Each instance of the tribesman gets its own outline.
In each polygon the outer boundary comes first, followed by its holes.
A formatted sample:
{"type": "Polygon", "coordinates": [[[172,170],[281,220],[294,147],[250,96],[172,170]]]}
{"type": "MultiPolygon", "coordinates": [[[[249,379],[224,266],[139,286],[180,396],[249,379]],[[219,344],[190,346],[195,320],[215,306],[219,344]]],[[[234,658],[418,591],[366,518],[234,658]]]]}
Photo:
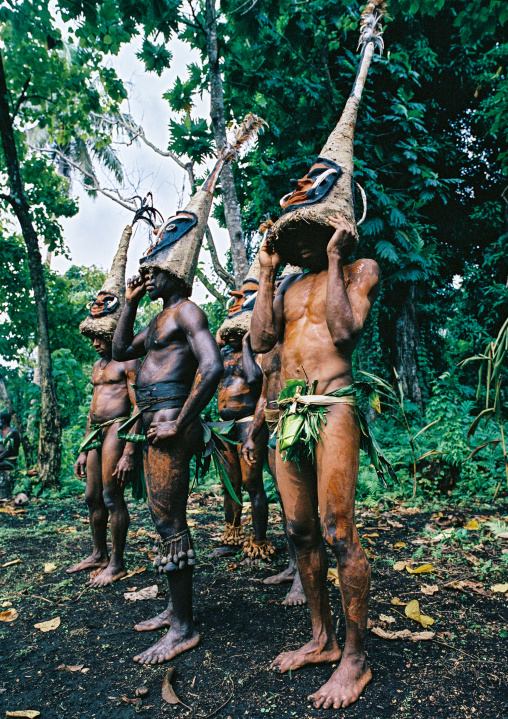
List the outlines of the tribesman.
{"type": "Polygon", "coordinates": [[[93,550],[90,556],[67,569],[67,573],[94,569],[89,585],[96,588],[106,586],[126,575],[124,551],[130,516],[123,495],[127,484],[132,481],[134,494],[139,497],[142,493],[141,457],[134,443],[118,436],[119,425],[129,419],[132,408],[136,412],[134,393],[132,387],[139,364],[137,360],[119,361],[112,359],[112,338],[125,301],[125,271],[128,249],[135,221],[144,217],[146,207],[143,201],[140,211],[136,213],[133,224],[125,226],[110,272],[101,289],[91,304],[88,316],[80,324],[80,332],[90,339],[99,357],[93,367],[91,381],[93,388],[92,398],[87,420],[85,436],[74,468],[77,478],[86,480],[85,501],[88,506],[93,545],[93,550]],[[110,521],[112,545],[111,557],[108,556],[107,539],[108,516],[110,521]]]}
{"type": "Polygon", "coordinates": [[[167,611],[135,628],[141,631],[170,626],[167,634],[153,646],[133,659],[143,664],[162,663],[195,646],[200,640],[193,621],[192,596],[192,575],[196,559],[186,517],[191,458],[202,445],[203,430],[199,415],[213,397],[223,370],[219,348],[210,332],[204,312],[189,299],[201,244],[213,199],[216,183],[224,164],[235,158],[241,146],[255,135],[263,122],[250,114],[237,133],[234,144],[226,145],[209,177],[191,199],[186,208],[167,220],[158,231],[156,242],[140,261],[140,275],[128,281],[126,303],[114,336],[113,356],[122,362],[146,356],[135,380],[135,395],[143,425],[143,454],[149,506],[158,535],[154,565],[168,578],[169,600],[167,611]],[[134,324],[139,303],[145,292],[152,300],[163,299],[163,308],[145,329],[134,336],[134,324]]]}
{"type": "Polygon", "coordinates": [[[354,510],[360,444],[369,451],[371,462],[379,468],[381,461],[357,403],[365,386],[352,380],[352,355],[379,287],[379,268],[374,260],[362,259],[351,263],[350,256],[357,239],[352,191],[354,129],[358,106],[375,46],[382,46],[378,25],[384,2],[373,0],[364,11],[362,26],[362,57],[356,80],[342,116],[318,158],[294,191],[281,200],[283,212],[260,251],[261,274],[258,295],[251,323],[251,343],[255,352],[267,352],[280,343],[282,389],[278,402],[281,413],[278,429],[276,472],[290,533],[296,546],[299,572],[310,609],[313,639],[299,649],[280,654],[271,665],[274,670],[284,672],[310,664],[341,661],[332,676],[309,700],[317,707],[341,709],[356,701],[371,677],[365,653],[365,639],[370,581],[369,565],[356,528],[354,510]],[[339,649],[332,619],[327,586],[327,560],[323,536],[337,560],[346,627],[344,653],[339,649]],[[275,279],[280,262],[289,262],[309,270],[281,287],[274,300],[275,279]]]}
{"type": "MultiPolygon", "coordinates": [[[[267,585],[276,585],[288,582],[293,583],[282,604],[288,606],[298,606],[307,602],[299,574],[296,558],[296,549],[291,536],[287,529],[286,517],[278,488],[275,461],[277,428],[280,414],[277,403],[277,398],[280,391],[280,376],[281,364],[279,343],[274,348],[264,355],[262,360],[263,380],[263,386],[246,439],[242,447],[242,454],[245,462],[250,465],[255,459],[255,450],[258,439],[259,433],[268,430],[269,437],[268,448],[268,463],[274,482],[281,507],[283,523],[288,546],[289,562],[288,568],[277,574],[267,577],[262,581],[267,585]]],[[[277,286],[285,281],[289,283],[296,273],[301,273],[301,269],[289,265],[284,268],[277,286]]]]}
{"type": "Polygon", "coordinates": [[[231,291],[234,301],[229,310],[229,314],[218,331],[217,336],[224,364],[224,374],[218,389],[218,408],[222,423],[227,429],[221,429],[211,422],[210,428],[220,436],[215,440],[219,450],[217,454],[224,473],[229,477],[233,493],[224,487],[225,530],[220,539],[221,547],[211,553],[209,557],[219,557],[234,554],[241,546],[246,563],[271,559],[276,549],[266,537],[268,518],[268,502],[263,483],[263,468],[265,463],[268,437],[266,427],[261,428],[252,447],[250,461],[246,462],[242,455],[244,443],[251,426],[257,402],[261,393],[263,377],[260,365],[261,357],[256,357],[252,351],[248,334],[252,312],[257,292],[260,266],[256,256],[240,291],[231,291]],[[251,502],[253,534],[246,538],[244,528],[241,523],[242,505],[236,501],[232,494],[241,500],[242,489],[248,492],[251,502]]]}

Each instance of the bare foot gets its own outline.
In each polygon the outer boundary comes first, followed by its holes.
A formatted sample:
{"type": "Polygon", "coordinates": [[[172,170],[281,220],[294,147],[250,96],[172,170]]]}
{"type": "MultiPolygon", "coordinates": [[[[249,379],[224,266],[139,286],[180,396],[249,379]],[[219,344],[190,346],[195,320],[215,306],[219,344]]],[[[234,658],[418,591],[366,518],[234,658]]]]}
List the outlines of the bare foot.
{"type": "Polygon", "coordinates": [[[369,681],[373,678],[364,656],[351,655],[343,658],[339,666],[326,683],[315,693],[307,698],[315,708],[323,708],[328,709],[333,707],[335,709],[344,708],[356,701],[369,681]]]}
{"type": "Polygon", "coordinates": [[[335,637],[334,637],[324,646],[315,640],[312,640],[299,649],[294,651],[281,653],[271,664],[270,668],[277,672],[284,673],[290,670],[295,670],[306,665],[311,664],[325,663],[338,661],[341,656],[341,651],[338,646],[335,637]]]}
{"type": "Polygon", "coordinates": [[[106,556],[102,556],[93,554],[88,557],[82,561],[68,568],[65,572],[70,574],[75,572],[97,568],[104,568],[108,566],[109,558],[106,556]]]}
{"type": "Polygon", "coordinates": [[[137,631],[151,631],[162,628],[169,628],[171,624],[171,610],[168,608],[156,616],[147,620],[141,622],[135,625],[134,628],[137,631]]]}
{"type": "Polygon", "coordinates": [[[143,664],[161,664],[170,660],[179,654],[192,648],[198,644],[200,640],[199,635],[193,630],[189,637],[183,637],[172,628],[170,628],[165,636],[151,647],[142,653],[134,657],[134,661],[143,664]]]}
{"type": "Polygon", "coordinates": [[[110,564],[99,573],[96,574],[89,580],[88,585],[93,588],[99,588],[107,586],[123,577],[127,574],[125,567],[114,567],[110,564]]]}
{"type": "Polygon", "coordinates": [[[264,579],[263,583],[267,585],[276,585],[288,582],[292,582],[296,576],[297,568],[288,567],[287,569],[280,573],[276,575],[270,576],[264,579]]]}
{"type": "Polygon", "coordinates": [[[297,573],[294,579],[293,584],[289,592],[286,597],[283,601],[282,604],[286,606],[297,606],[307,604],[307,600],[303,588],[299,574],[297,573]]]}
{"type": "Polygon", "coordinates": [[[239,547],[229,546],[222,546],[207,555],[208,558],[217,558],[236,555],[235,554],[239,551],[239,547]]]}

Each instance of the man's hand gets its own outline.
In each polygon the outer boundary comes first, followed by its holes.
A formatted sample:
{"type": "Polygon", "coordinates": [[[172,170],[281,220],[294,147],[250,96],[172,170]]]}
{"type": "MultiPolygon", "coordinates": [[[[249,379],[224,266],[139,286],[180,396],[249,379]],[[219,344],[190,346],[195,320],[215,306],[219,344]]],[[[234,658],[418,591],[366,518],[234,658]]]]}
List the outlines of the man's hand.
{"type": "Polygon", "coordinates": [[[139,302],[145,294],[146,290],[143,278],[139,274],[127,280],[126,290],[125,297],[126,302],[139,303],[139,302]]]}
{"type": "Polygon", "coordinates": [[[263,242],[260,248],[259,253],[259,259],[261,267],[265,267],[272,268],[276,271],[281,264],[280,255],[272,249],[269,242],[269,238],[266,238],[263,242]]]}
{"type": "Polygon", "coordinates": [[[130,453],[126,454],[124,453],[120,459],[112,476],[117,479],[118,486],[122,489],[124,489],[134,473],[135,465],[134,457],[130,453]]]}
{"type": "Polygon", "coordinates": [[[328,255],[333,255],[346,258],[350,253],[355,245],[356,239],[354,227],[342,217],[338,214],[333,217],[328,217],[328,222],[335,230],[328,244],[327,249],[328,255]]]}
{"type": "Polygon", "coordinates": [[[75,476],[79,479],[86,479],[86,474],[87,452],[81,452],[78,457],[76,462],[74,466],[74,470],[75,476]]]}
{"type": "Polygon", "coordinates": [[[177,425],[177,420],[161,422],[153,422],[150,426],[147,433],[148,442],[154,445],[157,445],[166,440],[172,439],[178,433],[179,429],[177,425]]]}
{"type": "Polygon", "coordinates": [[[255,462],[256,457],[255,456],[255,443],[251,436],[248,436],[242,447],[242,457],[245,462],[251,467],[255,462]]]}

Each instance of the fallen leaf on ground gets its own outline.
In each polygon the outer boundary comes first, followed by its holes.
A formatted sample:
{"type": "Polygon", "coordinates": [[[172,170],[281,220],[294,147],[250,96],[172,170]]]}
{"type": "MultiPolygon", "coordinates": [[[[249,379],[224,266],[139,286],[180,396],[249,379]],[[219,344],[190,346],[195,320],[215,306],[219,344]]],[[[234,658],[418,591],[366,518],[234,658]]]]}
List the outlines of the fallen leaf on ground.
{"type": "Polygon", "coordinates": [[[164,701],[172,705],[182,703],[175,693],[171,683],[172,678],[175,671],[175,667],[170,667],[168,669],[162,685],[162,697],[164,701]]]}
{"type": "Polygon", "coordinates": [[[55,570],[56,570],[57,566],[55,564],[51,563],[45,563],[44,568],[44,573],[49,573],[55,570]]]}
{"type": "Polygon", "coordinates": [[[60,617],[56,617],[56,618],[35,624],[34,628],[38,629],[43,632],[48,632],[57,629],[60,625],[61,622],[60,617]]]}
{"type": "Polygon", "coordinates": [[[122,581],[130,578],[135,575],[142,573],[146,571],[146,566],[137,566],[130,570],[129,570],[125,576],[121,577],[120,581],[122,581]]]}
{"type": "Polygon", "coordinates": [[[406,543],[404,542],[398,541],[400,542],[396,542],[394,545],[395,548],[402,548],[406,547],[406,543]]]}
{"type": "Polygon", "coordinates": [[[398,508],[397,506],[397,511],[401,514],[412,515],[419,514],[423,511],[422,510],[416,507],[411,507],[399,506],[398,508]]]}
{"type": "Polygon", "coordinates": [[[460,591],[466,591],[470,590],[474,592],[483,596],[490,596],[490,592],[484,589],[483,588],[482,582],[476,582],[469,580],[454,580],[444,585],[445,588],[460,591]]]}
{"type": "Polygon", "coordinates": [[[496,593],[504,593],[508,592],[508,583],[504,584],[497,584],[493,585],[490,587],[491,591],[492,591],[496,593]]]}
{"type": "Polygon", "coordinates": [[[438,585],[431,585],[425,584],[420,587],[420,591],[426,595],[431,596],[439,591],[439,589],[438,585]]]}
{"type": "Polygon", "coordinates": [[[147,687],[143,685],[135,689],[135,696],[138,697],[144,697],[148,696],[149,692],[149,691],[147,687]]]}
{"type": "Polygon", "coordinates": [[[398,597],[393,597],[391,600],[391,604],[395,606],[406,606],[407,603],[406,602],[402,602],[398,597]]]}
{"type": "Polygon", "coordinates": [[[125,695],[122,695],[121,698],[124,702],[135,705],[136,712],[142,703],[142,699],[140,698],[129,698],[125,695]]]}
{"type": "Polygon", "coordinates": [[[329,568],[328,571],[327,578],[331,581],[332,581],[335,586],[339,587],[340,585],[339,586],[338,572],[336,568],[329,568]]]}
{"type": "Polygon", "coordinates": [[[396,621],[396,619],[395,618],[388,615],[382,614],[380,614],[379,617],[380,621],[386,622],[386,623],[390,624],[396,621]]]}
{"type": "Polygon", "coordinates": [[[16,717],[19,719],[35,719],[40,716],[40,712],[35,710],[19,710],[11,712],[6,710],[6,717],[16,717]]]}
{"type": "Polygon", "coordinates": [[[475,555],[469,554],[465,554],[465,557],[468,562],[474,566],[478,566],[480,564],[480,560],[475,555]]]}
{"type": "Polygon", "coordinates": [[[21,563],[21,559],[17,559],[4,563],[1,568],[5,568],[16,564],[21,563]]]}
{"type": "Polygon", "coordinates": [[[379,534],[375,532],[371,533],[367,533],[362,535],[362,538],[375,538],[379,537],[379,534]]]}
{"type": "Polygon", "coordinates": [[[57,667],[57,669],[63,671],[63,670],[72,672],[76,672],[80,671],[84,668],[84,664],[78,665],[66,665],[62,664],[57,667]]]}
{"type": "Polygon", "coordinates": [[[433,565],[429,564],[425,564],[420,566],[413,569],[409,567],[405,567],[409,574],[418,574],[431,573],[435,570],[434,569],[433,565]]]}
{"type": "Polygon", "coordinates": [[[228,572],[229,571],[232,571],[238,568],[236,567],[238,566],[236,562],[231,562],[233,563],[228,564],[226,568],[228,572]]]}
{"type": "Polygon", "coordinates": [[[149,587],[140,590],[135,592],[128,592],[124,593],[124,598],[131,601],[136,601],[152,599],[156,598],[158,593],[158,585],[156,584],[149,587]]]}
{"type": "Polygon", "coordinates": [[[477,520],[473,519],[468,522],[465,526],[466,529],[471,531],[478,530],[479,528],[479,524],[477,520]]]}
{"type": "Polygon", "coordinates": [[[497,538],[508,539],[508,532],[501,532],[495,535],[497,538]]]}
{"type": "Polygon", "coordinates": [[[413,641],[423,641],[432,639],[435,635],[435,633],[431,631],[417,632],[412,632],[408,629],[396,631],[387,631],[378,627],[374,627],[370,630],[378,636],[384,639],[392,640],[403,639],[409,639],[413,641]]]}
{"type": "Polygon", "coordinates": [[[387,519],[387,524],[394,528],[402,528],[404,525],[401,523],[397,521],[389,519],[387,519]]]}
{"type": "Polygon", "coordinates": [[[407,567],[409,567],[409,563],[405,561],[398,561],[393,564],[393,569],[396,571],[402,571],[407,567]]]}
{"type": "Polygon", "coordinates": [[[3,603],[2,601],[1,607],[11,607],[12,605],[13,604],[9,601],[4,601],[3,603]]]}
{"type": "Polygon", "coordinates": [[[0,621],[3,622],[9,623],[15,621],[18,617],[19,616],[17,611],[16,610],[12,608],[2,612],[0,612],[0,621]]]}
{"type": "Polygon", "coordinates": [[[425,628],[433,624],[435,620],[428,616],[421,614],[418,600],[412,600],[405,606],[405,612],[406,616],[421,624],[425,628]]]}

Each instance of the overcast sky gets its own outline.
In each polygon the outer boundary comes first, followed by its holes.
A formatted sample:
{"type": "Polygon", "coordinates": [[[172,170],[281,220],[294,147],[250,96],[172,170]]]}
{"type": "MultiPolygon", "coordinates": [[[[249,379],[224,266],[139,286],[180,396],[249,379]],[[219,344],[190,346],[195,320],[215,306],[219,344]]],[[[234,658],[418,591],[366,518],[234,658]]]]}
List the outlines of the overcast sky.
{"type": "MultiPolygon", "coordinates": [[[[193,54],[185,44],[177,40],[173,41],[168,48],[173,54],[172,66],[159,77],[154,73],[145,72],[144,65],[135,55],[142,42],[138,39],[123,48],[119,56],[111,61],[129,90],[129,99],[122,109],[129,112],[144,128],[148,139],[162,149],[167,149],[170,108],[161,95],[169,89],[177,76],[186,78],[186,67],[189,62],[199,60],[197,53],[193,54]]],[[[132,213],[106,197],[99,195],[94,199],[87,197],[77,179],[73,182],[72,194],[79,198],[79,212],[75,217],[63,220],[64,238],[71,257],[70,262],[63,257],[56,257],[51,264],[54,269],[63,273],[72,264],[89,266],[96,265],[109,270],[124,226],[132,220],[132,213]]],[[[132,146],[121,146],[119,154],[124,167],[127,184],[122,193],[127,197],[152,191],[154,203],[166,219],[188,201],[188,181],[184,191],[184,172],[169,158],[162,157],[140,142],[132,146]]],[[[144,223],[137,223],[131,242],[126,276],[136,274],[139,260],[149,244],[149,227],[144,223]]],[[[220,257],[224,262],[229,240],[227,233],[212,219],[210,223],[220,257]]],[[[209,116],[209,96],[198,102],[192,112],[193,116],[209,116]]],[[[203,302],[211,297],[196,279],[192,298],[198,302],[203,302]]],[[[97,173],[105,187],[115,185],[102,173],[97,173]]],[[[202,250],[200,259],[209,264],[209,255],[202,250]]]]}

